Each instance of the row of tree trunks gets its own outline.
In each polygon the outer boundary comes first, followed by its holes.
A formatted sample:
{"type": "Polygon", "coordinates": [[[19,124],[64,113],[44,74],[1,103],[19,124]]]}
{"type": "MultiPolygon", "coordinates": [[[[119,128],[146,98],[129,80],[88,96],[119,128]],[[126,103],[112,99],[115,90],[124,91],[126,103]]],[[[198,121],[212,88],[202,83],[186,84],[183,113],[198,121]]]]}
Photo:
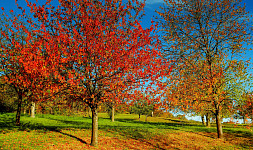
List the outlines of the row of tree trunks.
{"type": "Polygon", "coordinates": [[[205,114],[207,115],[203,115],[201,116],[202,124],[208,127],[212,126],[211,125],[210,122],[210,114],[208,113],[205,114]],[[205,119],[206,116],[206,121],[205,119]]]}
{"type": "MultiPolygon", "coordinates": [[[[21,115],[22,101],[22,94],[18,94],[18,104],[16,116],[16,126],[20,126],[20,119],[21,115]]],[[[35,102],[32,102],[31,107],[31,117],[34,118],[35,118],[35,102]]],[[[25,114],[26,110],[25,108],[24,110],[24,114],[25,114]]]]}
{"type": "MultiPolygon", "coordinates": [[[[114,115],[115,117],[115,108],[116,107],[112,106],[111,111],[112,115],[111,113],[111,121],[114,122],[115,121],[114,117],[115,119],[114,115]]],[[[153,117],[153,110],[151,113],[151,117],[153,117]]],[[[148,115],[146,115],[146,117],[145,121],[147,122],[147,119],[148,115]]],[[[139,122],[140,120],[140,113],[139,115],[139,122]]],[[[209,120],[209,122],[210,122],[210,121],[209,120]]]]}

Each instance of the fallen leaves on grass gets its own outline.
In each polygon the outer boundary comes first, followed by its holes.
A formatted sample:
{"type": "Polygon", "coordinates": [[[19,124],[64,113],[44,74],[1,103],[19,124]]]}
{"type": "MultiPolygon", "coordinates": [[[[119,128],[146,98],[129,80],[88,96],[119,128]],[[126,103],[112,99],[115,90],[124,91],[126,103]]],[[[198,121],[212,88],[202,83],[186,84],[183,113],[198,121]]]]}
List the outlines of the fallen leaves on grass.
{"type": "MultiPolygon", "coordinates": [[[[252,141],[252,139],[245,137],[240,137],[226,133],[224,134],[225,140],[216,139],[216,133],[198,132],[188,132],[176,130],[171,131],[166,129],[157,129],[151,130],[151,134],[143,135],[143,138],[135,138],[123,134],[119,134],[119,131],[114,129],[106,130],[99,130],[99,137],[98,141],[99,145],[97,147],[93,147],[88,144],[90,144],[91,130],[87,129],[74,129],[63,129],[59,131],[37,130],[25,131],[21,131],[9,132],[0,134],[0,146],[4,149],[29,149],[66,150],[81,149],[104,150],[111,150],[115,149],[119,150],[132,149],[136,150],[149,149],[178,149],[187,150],[194,149],[198,150],[221,149],[241,149],[243,144],[246,148],[250,148],[252,141]]],[[[142,130],[135,130],[139,132],[142,133],[142,130]]]]}

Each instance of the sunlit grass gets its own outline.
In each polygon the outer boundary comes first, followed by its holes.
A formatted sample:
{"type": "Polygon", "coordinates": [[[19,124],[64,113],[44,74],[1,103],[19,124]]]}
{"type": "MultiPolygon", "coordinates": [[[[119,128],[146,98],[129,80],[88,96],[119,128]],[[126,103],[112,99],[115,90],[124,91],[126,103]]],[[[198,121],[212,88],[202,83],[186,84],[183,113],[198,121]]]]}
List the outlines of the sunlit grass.
{"type": "Polygon", "coordinates": [[[35,119],[25,115],[21,116],[21,126],[19,127],[15,126],[15,114],[10,113],[8,114],[0,114],[0,149],[81,149],[249,149],[253,146],[252,142],[253,134],[251,130],[239,125],[238,126],[230,125],[223,125],[225,140],[220,140],[216,138],[216,129],[214,125],[210,128],[205,127],[199,122],[175,119],[174,118],[148,117],[148,122],[145,122],[145,116],[141,116],[141,121],[138,121],[138,115],[128,114],[119,114],[115,116],[115,122],[111,122],[106,113],[99,113],[99,146],[95,148],[90,146],[91,126],[91,118],[79,116],[67,116],[45,115],[37,115],[35,119]]]}

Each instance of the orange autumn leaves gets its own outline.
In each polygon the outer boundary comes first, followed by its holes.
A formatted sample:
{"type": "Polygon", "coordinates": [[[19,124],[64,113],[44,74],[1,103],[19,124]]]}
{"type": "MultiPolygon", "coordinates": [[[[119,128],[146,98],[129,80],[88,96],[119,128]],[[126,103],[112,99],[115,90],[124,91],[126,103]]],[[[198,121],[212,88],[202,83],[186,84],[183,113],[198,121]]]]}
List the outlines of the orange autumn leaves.
{"type": "Polygon", "coordinates": [[[3,45],[6,56],[10,57],[10,61],[6,61],[6,66],[13,75],[8,78],[8,82],[14,83],[21,87],[25,85],[26,90],[40,93],[40,100],[46,95],[56,96],[54,95],[62,93],[87,104],[94,113],[100,104],[107,101],[112,101],[119,102],[133,99],[132,92],[139,89],[144,86],[148,86],[151,92],[156,92],[152,85],[163,86],[156,80],[168,74],[166,70],[169,65],[167,60],[162,59],[162,56],[159,50],[159,41],[157,37],[152,36],[155,29],[154,25],[144,30],[137,19],[141,14],[144,4],[136,0],[130,0],[127,4],[120,1],[104,0],[106,1],[78,0],[69,1],[61,0],[56,8],[47,1],[45,5],[39,5],[29,2],[26,3],[34,17],[29,17],[24,14],[20,16],[27,20],[27,25],[16,18],[9,20],[14,25],[10,27],[10,33],[6,35],[6,39],[12,39],[8,45],[3,45]],[[8,64],[14,65],[19,64],[18,67],[8,67],[8,64]],[[18,55],[13,57],[12,53],[18,55]],[[11,36],[15,33],[15,37],[11,36]]]}
{"type": "Polygon", "coordinates": [[[253,37],[249,34],[253,31],[251,25],[247,20],[247,13],[242,5],[240,0],[217,0],[213,1],[205,0],[198,0],[192,1],[184,0],[180,1],[174,0],[165,0],[166,4],[157,12],[160,16],[159,21],[161,29],[161,34],[163,34],[164,50],[164,55],[169,59],[174,60],[175,65],[174,70],[168,78],[170,83],[168,84],[167,101],[164,102],[164,105],[173,108],[178,108],[184,111],[197,113],[207,110],[215,114],[217,120],[218,136],[222,138],[222,130],[220,122],[220,118],[222,111],[230,111],[229,106],[233,105],[232,99],[240,100],[238,95],[242,92],[243,82],[248,82],[245,71],[246,64],[242,63],[240,55],[248,49],[242,44],[251,42],[253,37]]]}
{"type": "MultiPolygon", "coordinates": [[[[212,101],[214,94],[214,90],[216,95],[219,97],[218,103],[223,103],[224,99],[226,99],[228,94],[224,91],[225,87],[225,79],[224,74],[221,74],[222,70],[219,66],[214,67],[211,73],[209,69],[203,62],[198,62],[200,63],[195,62],[190,64],[184,64],[186,69],[182,69],[179,76],[177,77],[181,79],[171,83],[173,84],[168,88],[169,93],[167,93],[168,97],[168,103],[169,103],[168,107],[173,108],[178,108],[184,111],[191,111],[196,113],[206,111],[206,110],[210,111],[214,111],[212,101]],[[217,87],[213,86],[217,84],[217,87]]],[[[230,106],[231,104],[226,103],[230,106]]]]}
{"type": "MultiPolygon", "coordinates": [[[[19,69],[31,75],[30,79],[54,79],[54,82],[59,82],[62,88],[68,87],[69,92],[74,91],[80,91],[80,97],[87,99],[92,96],[97,98],[106,97],[109,99],[111,93],[120,92],[126,90],[131,90],[149,79],[153,81],[166,73],[163,72],[168,65],[165,61],[161,59],[161,54],[156,50],[159,48],[157,44],[151,46],[154,40],[159,40],[149,35],[154,29],[154,25],[147,29],[143,29],[137,20],[133,19],[133,14],[127,9],[135,9],[139,10],[143,8],[143,4],[139,5],[135,7],[129,4],[124,4],[120,1],[105,1],[104,4],[98,1],[94,2],[88,0],[86,1],[60,1],[60,5],[59,9],[55,9],[50,4],[41,6],[28,2],[28,6],[39,22],[28,21],[28,25],[35,28],[29,29],[22,23],[14,19],[9,21],[16,25],[13,27],[20,33],[26,34],[22,40],[15,40],[22,37],[17,35],[16,39],[13,39],[12,43],[15,48],[15,54],[19,53],[17,60],[13,60],[14,63],[18,61],[24,67],[19,69]]],[[[22,73],[19,72],[21,84],[27,84],[28,88],[31,84],[27,79],[22,79],[22,73]]],[[[5,50],[10,49],[5,53],[10,54],[11,48],[6,45],[5,50]]],[[[140,4],[138,1],[133,0],[132,3],[140,4]]],[[[141,12],[135,11],[137,16],[141,12]]],[[[10,39],[10,34],[5,36],[10,39]]]]}

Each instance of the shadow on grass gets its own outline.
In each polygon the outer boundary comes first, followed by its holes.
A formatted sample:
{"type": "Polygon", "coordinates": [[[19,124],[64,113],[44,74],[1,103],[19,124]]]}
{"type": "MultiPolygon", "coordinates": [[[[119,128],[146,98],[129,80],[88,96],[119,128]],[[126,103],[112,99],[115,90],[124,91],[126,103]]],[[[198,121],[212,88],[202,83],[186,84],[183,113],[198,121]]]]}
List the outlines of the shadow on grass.
{"type": "Polygon", "coordinates": [[[26,124],[21,124],[19,131],[20,130],[40,130],[51,131],[59,133],[63,135],[65,135],[75,139],[81,142],[81,143],[88,144],[88,143],[83,140],[82,139],[70,134],[62,132],[61,129],[69,128],[69,125],[68,127],[56,126],[47,126],[37,123],[24,123],[26,124]]]}
{"type": "MultiPolygon", "coordinates": [[[[127,137],[138,140],[143,139],[150,139],[157,134],[148,130],[151,129],[166,129],[186,131],[193,132],[201,132],[216,133],[216,127],[207,128],[201,124],[192,124],[187,121],[181,121],[177,120],[169,119],[168,120],[173,122],[148,122],[138,121],[134,119],[115,119],[115,122],[109,123],[107,125],[103,124],[103,120],[109,121],[109,119],[104,118],[100,120],[101,124],[99,122],[99,130],[102,130],[127,137]],[[124,123],[121,125],[117,125],[117,122],[124,123]]],[[[7,129],[10,130],[18,129],[19,130],[33,130],[37,129],[53,131],[69,136],[78,140],[83,143],[87,143],[79,138],[69,134],[61,132],[61,129],[71,128],[84,129],[91,129],[91,124],[87,118],[77,118],[77,120],[73,120],[59,117],[55,116],[51,117],[46,116],[42,116],[38,117],[56,121],[52,124],[48,123],[45,124],[34,122],[32,120],[24,122],[21,121],[21,126],[15,126],[15,114],[0,114],[0,134],[2,129],[3,130],[7,129]]],[[[252,138],[253,136],[251,132],[250,132],[227,128],[223,128],[223,132],[239,137],[244,137],[248,138],[248,137],[252,138]]]]}
{"type": "MultiPolygon", "coordinates": [[[[100,130],[102,130],[108,132],[109,132],[114,135],[117,136],[119,135],[123,137],[134,139],[153,146],[154,148],[164,150],[166,149],[162,148],[160,144],[150,142],[150,140],[154,138],[157,134],[157,133],[148,131],[148,128],[135,127],[131,126],[106,126],[100,125],[100,130]]],[[[163,143],[163,145],[166,145],[168,143],[163,143]]],[[[161,144],[163,142],[159,140],[161,144]]]]}
{"type": "Polygon", "coordinates": [[[77,137],[67,133],[64,133],[59,130],[54,130],[54,131],[64,135],[68,136],[77,140],[84,144],[89,144],[87,142],[77,137]]]}
{"type": "Polygon", "coordinates": [[[172,119],[170,120],[174,122],[147,122],[139,121],[132,119],[116,119],[116,121],[127,123],[131,123],[139,125],[146,126],[147,128],[151,128],[166,129],[170,129],[179,130],[190,129],[195,130],[201,132],[204,130],[208,130],[210,129],[206,129],[206,127],[200,124],[192,124],[186,121],[182,121],[180,123],[177,119],[176,122],[172,119]]]}
{"type": "MultiPolygon", "coordinates": [[[[190,124],[189,122],[185,121],[181,121],[170,119],[168,120],[173,121],[175,121],[171,123],[161,122],[146,122],[140,121],[133,119],[115,119],[115,121],[126,123],[126,125],[122,126],[117,126],[113,123],[109,125],[107,125],[99,124],[99,129],[107,131],[108,130],[113,130],[119,134],[124,135],[126,135],[134,139],[142,139],[146,138],[143,134],[143,133],[147,133],[148,135],[148,130],[146,129],[153,128],[164,129],[181,130],[183,131],[188,129],[192,131],[199,132],[216,133],[216,127],[213,127],[209,128],[200,124],[190,124]],[[128,126],[127,123],[134,124],[136,125],[134,126],[128,126]]],[[[80,120],[81,121],[73,121],[61,119],[49,118],[47,119],[58,121],[69,125],[67,126],[44,126],[41,128],[45,128],[51,130],[59,129],[64,128],[72,128],[91,129],[91,123],[84,122],[80,120]]],[[[251,132],[250,131],[246,131],[234,130],[224,127],[223,130],[226,133],[231,134],[237,137],[251,137],[253,136],[251,132]]],[[[35,124],[33,129],[36,129],[37,125],[36,126],[35,124]]],[[[110,119],[104,118],[102,119],[104,120],[108,120],[110,119]]]]}
{"type": "Polygon", "coordinates": [[[225,128],[222,130],[226,133],[233,135],[237,137],[252,138],[252,142],[253,140],[253,132],[249,131],[246,131],[234,130],[226,128],[225,128]]]}
{"type": "MultiPolygon", "coordinates": [[[[21,122],[21,125],[17,127],[16,125],[15,127],[15,115],[11,114],[1,114],[0,121],[0,132],[1,134],[1,130],[13,130],[17,129],[22,131],[37,130],[51,131],[59,133],[63,135],[65,135],[75,139],[79,141],[84,144],[88,144],[86,141],[82,140],[82,139],[70,134],[62,132],[61,129],[72,127],[70,126],[66,127],[62,126],[56,126],[58,125],[53,126],[49,126],[41,124],[42,123],[28,122],[21,122]]],[[[75,124],[75,126],[73,125],[73,127],[82,123],[83,125],[83,122],[71,121],[64,121],[57,119],[57,121],[61,121],[65,123],[70,124],[75,124]]],[[[51,120],[53,120],[52,118],[51,120]]],[[[56,120],[55,118],[54,120],[56,120]]]]}
{"type": "Polygon", "coordinates": [[[61,119],[49,118],[46,119],[54,120],[58,122],[64,123],[60,125],[57,126],[60,128],[76,128],[87,129],[91,129],[91,125],[93,124],[86,122],[81,121],[83,120],[77,121],[65,120],[61,119]]]}
{"type": "MultiPolygon", "coordinates": [[[[101,130],[113,133],[114,134],[120,135],[134,139],[138,140],[139,139],[146,139],[148,134],[149,136],[147,137],[151,137],[151,132],[148,132],[148,128],[152,128],[150,127],[141,126],[143,127],[138,126],[138,123],[140,122],[135,122],[125,121],[125,123],[133,123],[136,125],[134,126],[129,126],[126,124],[122,126],[115,126],[115,122],[111,122],[111,124],[107,125],[103,125],[103,123],[99,124],[98,128],[101,130]]],[[[91,129],[91,123],[84,122],[80,120],[81,121],[75,121],[60,119],[50,118],[50,120],[53,120],[70,125],[69,127],[73,128],[86,129],[91,129]]],[[[110,119],[106,118],[102,118],[104,119],[99,120],[99,122],[103,122],[103,120],[110,121],[110,119]]],[[[114,121],[124,122],[121,120],[130,120],[135,121],[132,119],[124,119],[120,120],[116,120],[114,121]]],[[[57,130],[62,128],[59,126],[58,126],[57,130]]]]}

